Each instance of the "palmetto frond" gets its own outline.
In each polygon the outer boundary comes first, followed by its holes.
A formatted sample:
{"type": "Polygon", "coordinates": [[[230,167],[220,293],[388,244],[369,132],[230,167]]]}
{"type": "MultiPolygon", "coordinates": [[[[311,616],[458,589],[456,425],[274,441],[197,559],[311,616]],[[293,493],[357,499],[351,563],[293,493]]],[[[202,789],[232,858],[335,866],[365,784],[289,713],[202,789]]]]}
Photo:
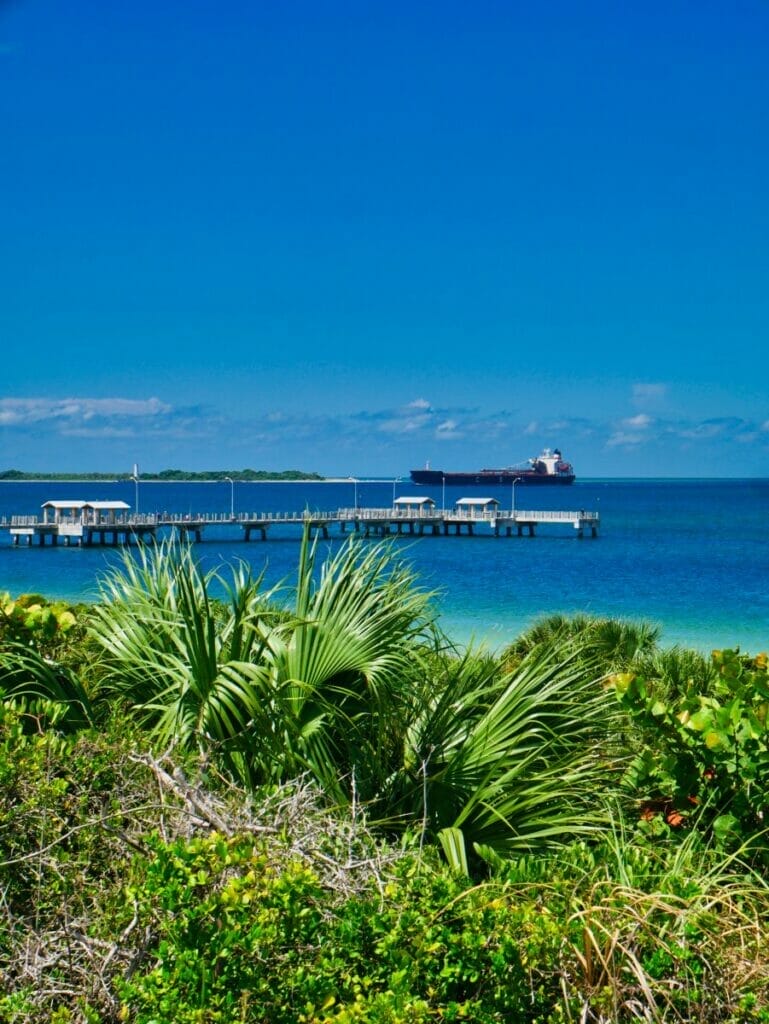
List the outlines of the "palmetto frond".
{"type": "Polygon", "coordinates": [[[430,625],[429,596],[416,587],[412,571],[393,559],[389,546],[352,539],[316,571],[317,548],[304,536],[292,610],[279,607],[275,591],[262,593],[260,583],[241,566],[227,585],[219,573],[202,573],[190,549],[171,542],[124,557],[121,568],[106,577],[91,631],[102,648],[107,691],[127,701],[160,743],[217,744],[249,784],[286,779],[308,769],[339,797],[353,772],[370,790],[396,757],[423,639],[430,625]],[[217,605],[208,594],[214,582],[225,589],[227,600],[217,605]]]}
{"type": "Polygon", "coordinates": [[[425,638],[430,627],[429,595],[417,588],[413,571],[393,557],[390,546],[352,539],[316,571],[317,548],[305,538],[301,553],[294,606],[290,620],[270,632],[264,657],[271,691],[279,703],[287,747],[281,752],[282,770],[308,769],[341,798],[353,772],[367,797],[377,790],[399,756],[400,740],[407,721],[425,638]]]}
{"type": "Polygon", "coordinates": [[[238,567],[230,583],[214,572],[203,574],[190,549],[171,540],[155,547],[141,550],[137,558],[127,553],[119,569],[109,574],[102,583],[102,603],[95,608],[91,631],[102,650],[106,692],[125,701],[160,741],[187,744],[221,742],[243,732],[251,718],[255,696],[251,682],[252,664],[260,660],[265,640],[258,623],[269,616],[269,595],[261,594],[261,581],[238,567]],[[214,579],[223,589],[227,599],[220,606],[210,597],[210,590],[214,579]]]}
{"type": "Polygon", "coordinates": [[[616,770],[608,749],[609,725],[614,710],[597,678],[598,672],[579,642],[563,641],[534,649],[511,674],[477,674],[478,665],[468,661],[460,676],[476,673],[474,685],[467,685],[467,678],[454,678],[413,723],[408,734],[403,771],[393,786],[393,804],[408,821],[422,819],[431,833],[445,836],[447,852],[491,850],[498,855],[546,847],[571,836],[597,829],[604,815],[595,796],[616,770]]]}

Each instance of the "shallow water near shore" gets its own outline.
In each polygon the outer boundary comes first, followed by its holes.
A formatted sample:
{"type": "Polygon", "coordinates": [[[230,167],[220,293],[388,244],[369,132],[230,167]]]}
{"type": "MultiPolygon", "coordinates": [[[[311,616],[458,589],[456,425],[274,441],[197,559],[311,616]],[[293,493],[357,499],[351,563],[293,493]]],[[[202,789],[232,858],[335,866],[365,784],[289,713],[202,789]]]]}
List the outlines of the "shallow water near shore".
{"type": "MultiPolygon", "coordinates": [[[[652,623],[660,627],[663,646],[678,644],[704,651],[727,646],[754,653],[769,648],[769,480],[643,480],[580,480],[570,487],[517,486],[514,497],[517,509],[587,509],[601,514],[599,538],[578,540],[572,527],[541,527],[536,537],[496,538],[482,526],[475,537],[401,537],[393,542],[398,553],[413,566],[423,587],[434,592],[441,625],[450,638],[461,644],[474,640],[497,649],[550,613],[584,613],[652,623]]],[[[393,480],[319,483],[139,483],[138,495],[141,512],[211,513],[324,510],[353,506],[390,507],[394,496],[428,494],[441,504],[441,490],[393,480]]],[[[0,530],[0,590],[88,601],[98,598],[98,580],[107,567],[120,561],[120,550],[101,547],[12,547],[8,531],[0,530]]],[[[242,560],[265,572],[266,582],[292,581],[297,567],[298,528],[271,528],[269,541],[244,543],[235,527],[207,527],[197,551],[206,569],[242,560]]],[[[131,483],[0,482],[0,516],[38,513],[45,500],[123,500],[134,506],[138,489],[131,483]]],[[[508,486],[483,490],[509,510],[513,496],[508,486]]],[[[471,493],[468,489],[446,487],[446,506],[471,493]]],[[[344,539],[337,536],[319,542],[321,549],[337,550],[344,539]]]]}

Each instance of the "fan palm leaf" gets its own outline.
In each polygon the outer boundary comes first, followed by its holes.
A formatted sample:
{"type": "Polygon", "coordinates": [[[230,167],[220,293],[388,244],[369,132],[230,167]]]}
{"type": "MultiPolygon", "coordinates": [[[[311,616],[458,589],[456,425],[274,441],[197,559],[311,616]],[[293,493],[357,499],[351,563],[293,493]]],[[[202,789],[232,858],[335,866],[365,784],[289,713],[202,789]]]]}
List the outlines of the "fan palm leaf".
{"type": "Polygon", "coordinates": [[[392,781],[391,808],[405,820],[422,820],[431,834],[443,835],[447,849],[458,850],[460,835],[476,853],[489,849],[500,855],[545,847],[600,827],[603,817],[599,794],[617,768],[609,746],[614,705],[605,697],[596,667],[579,640],[556,640],[533,649],[512,673],[494,675],[492,667],[478,674],[478,664],[469,661],[412,723],[407,735],[403,769],[392,781]]]}
{"type": "Polygon", "coordinates": [[[121,566],[102,581],[102,603],[96,607],[90,631],[101,647],[105,694],[123,699],[159,742],[205,745],[212,741],[225,742],[242,733],[256,710],[257,693],[253,685],[253,664],[260,661],[265,642],[258,625],[268,614],[269,595],[261,594],[261,578],[254,579],[244,567],[237,568],[230,583],[217,572],[202,573],[189,548],[170,541],[140,552],[137,559],[126,553],[121,566]],[[214,581],[224,590],[225,600],[220,606],[209,593],[214,581]]]}
{"type": "Polygon", "coordinates": [[[305,537],[301,550],[294,606],[288,620],[272,629],[266,640],[264,661],[273,698],[278,703],[287,746],[280,752],[282,773],[308,769],[338,797],[345,798],[353,774],[367,796],[374,793],[396,760],[423,645],[430,629],[429,595],[417,587],[413,571],[393,556],[390,544],[369,545],[354,537],[316,571],[317,547],[305,537]]]}
{"type": "Polygon", "coordinates": [[[396,763],[424,637],[430,635],[429,595],[417,588],[412,570],[393,558],[390,546],[352,539],[316,570],[317,548],[306,532],[301,545],[298,577],[291,610],[277,606],[277,589],[265,593],[242,565],[228,585],[219,573],[202,573],[189,548],[169,542],[125,558],[120,568],[106,577],[91,629],[102,650],[105,694],[123,698],[159,742],[217,746],[245,782],[281,781],[308,770],[339,798],[345,798],[353,775],[370,792],[396,763]],[[214,583],[227,593],[224,603],[213,602],[209,592],[214,583]]]}

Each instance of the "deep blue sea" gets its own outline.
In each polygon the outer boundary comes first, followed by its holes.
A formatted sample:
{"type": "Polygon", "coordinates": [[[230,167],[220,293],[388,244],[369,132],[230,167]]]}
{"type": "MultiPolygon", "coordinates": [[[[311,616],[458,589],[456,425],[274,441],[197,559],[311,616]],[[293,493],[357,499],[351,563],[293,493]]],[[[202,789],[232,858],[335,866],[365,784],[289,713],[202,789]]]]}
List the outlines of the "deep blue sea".
{"type": "MultiPolygon", "coordinates": [[[[707,652],[715,647],[734,646],[753,653],[769,648],[769,480],[582,480],[569,487],[537,488],[517,485],[514,502],[518,509],[587,509],[601,513],[599,538],[578,540],[572,527],[542,527],[536,538],[495,536],[399,538],[398,551],[413,565],[425,587],[434,591],[443,629],[460,644],[474,639],[497,649],[548,613],[582,613],[655,623],[665,646],[680,644],[707,652]]],[[[241,512],[327,510],[352,506],[356,497],[362,507],[390,507],[394,496],[429,494],[441,505],[441,490],[403,482],[362,480],[357,482],[295,483],[211,483],[185,484],[139,482],[138,492],[140,511],[199,512],[241,512]]],[[[12,547],[8,532],[0,529],[0,591],[33,592],[74,600],[96,599],[100,575],[121,556],[112,548],[12,547]]],[[[233,528],[208,528],[197,550],[205,567],[247,559],[272,582],[293,578],[298,550],[298,529],[271,529],[269,541],[243,542],[233,528]]],[[[134,483],[0,483],[0,516],[39,513],[42,502],[53,499],[124,500],[133,506],[137,493],[134,483]]],[[[501,487],[487,490],[505,508],[511,508],[511,488],[501,487]]],[[[448,507],[468,490],[447,487],[445,496],[448,507]]],[[[321,544],[336,550],[342,541],[335,537],[321,544]]]]}

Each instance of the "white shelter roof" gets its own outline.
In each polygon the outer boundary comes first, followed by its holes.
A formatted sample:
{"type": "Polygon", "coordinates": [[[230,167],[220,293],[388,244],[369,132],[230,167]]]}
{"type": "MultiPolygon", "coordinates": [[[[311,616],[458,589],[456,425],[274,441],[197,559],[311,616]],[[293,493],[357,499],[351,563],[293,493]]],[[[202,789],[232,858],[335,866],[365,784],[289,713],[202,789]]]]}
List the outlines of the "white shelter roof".
{"type": "Polygon", "coordinates": [[[435,504],[435,500],[427,496],[412,496],[410,497],[399,497],[395,499],[394,504],[397,505],[418,505],[435,504]]]}
{"type": "Polygon", "coordinates": [[[131,506],[123,501],[103,501],[65,500],[51,500],[43,503],[42,508],[61,509],[82,509],[86,507],[97,510],[128,510],[131,506]]]}
{"type": "Polygon", "coordinates": [[[489,497],[473,497],[471,498],[461,498],[456,503],[457,506],[472,507],[485,507],[491,505],[499,505],[499,501],[497,499],[489,497]]]}

